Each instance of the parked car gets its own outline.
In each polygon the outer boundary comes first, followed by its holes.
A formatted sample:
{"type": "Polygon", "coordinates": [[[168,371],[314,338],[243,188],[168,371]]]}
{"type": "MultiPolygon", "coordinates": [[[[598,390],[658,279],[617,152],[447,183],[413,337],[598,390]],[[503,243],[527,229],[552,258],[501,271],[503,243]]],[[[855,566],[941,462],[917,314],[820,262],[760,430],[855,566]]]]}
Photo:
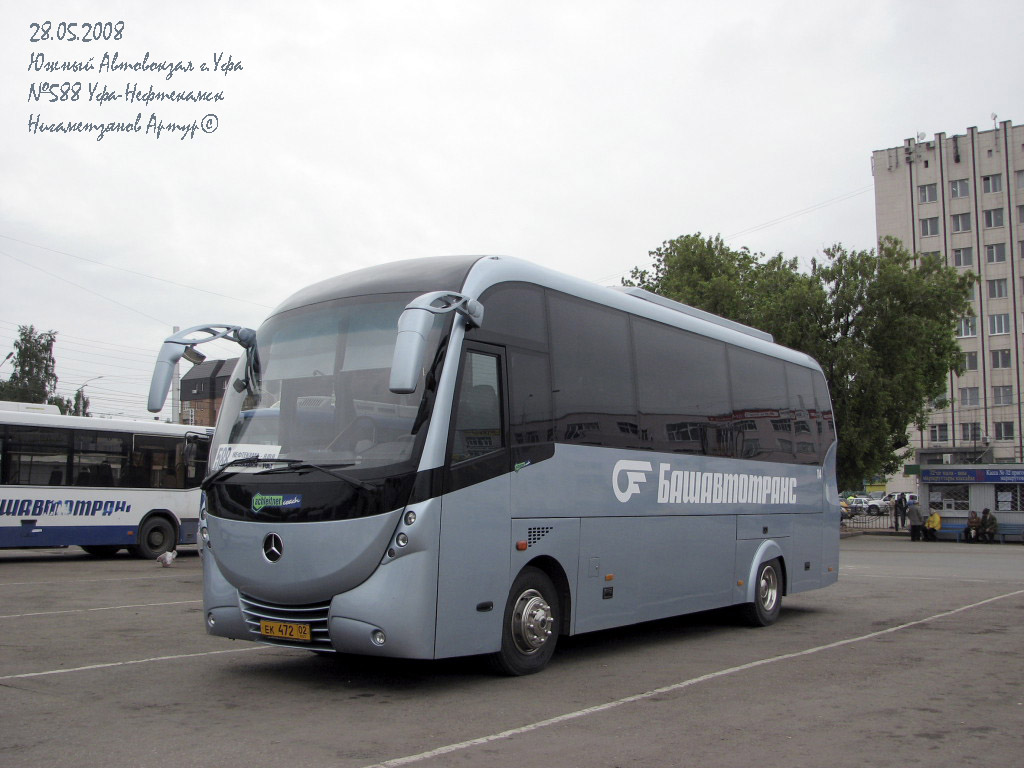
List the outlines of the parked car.
{"type": "Polygon", "coordinates": [[[845,499],[840,499],[841,516],[841,520],[845,520],[850,519],[856,514],[851,508],[845,499]]]}
{"type": "Polygon", "coordinates": [[[851,516],[861,514],[878,514],[878,502],[865,495],[855,495],[847,498],[846,501],[851,511],[851,516]],[[871,511],[873,507],[874,511],[871,511]]]}
{"type": "MultiPolygon", "coordinates": [[[[895,503],[896,497],[902,492],[892,492],[885,494],[881,501],[887,506],[887,510],[890,511],[895,509],[895,503]]],[[[913,500],[917,500],[919,495],[915,493],[904,492],[908,504],[913,500]]]]}

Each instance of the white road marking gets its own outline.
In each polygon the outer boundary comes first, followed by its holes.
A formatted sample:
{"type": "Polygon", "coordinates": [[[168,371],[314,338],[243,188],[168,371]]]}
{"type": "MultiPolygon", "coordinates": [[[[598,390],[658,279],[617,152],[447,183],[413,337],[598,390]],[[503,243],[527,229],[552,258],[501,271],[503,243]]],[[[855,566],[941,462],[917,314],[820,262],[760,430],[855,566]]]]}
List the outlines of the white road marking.
{"type": "Polygon", "coordinates": [[[0,681],[38,677],[93,670],[150,663],[155,662],[195,658],[222,654],[237,653],[271,649],[272,646],[255,645],[251,647],[184,654],[172,655],[117,662],[102,663],[79,667],[8,675],[0,676],[0,681]]]}
{"type": "Polygon", "coordinates": [[[79,613],[104,611],[137,608],[155,607],[201,603],[201,600],[188,600],[186,601],[179,601],[158,603],[111,606],[82,609],[74,609],[51,611],[45,611],[20,614],[0,615],[0,619],[8,619],[79,613]]]}
{"type": "Polygon", "coordinates": [[[679,690],[718,678],[770,664],[797,658],[886,635],[950,616],[1000,600],[1024,594],[1024,590],[1018,590],[930,616],[925,618],[856,637],[830,643],[805,650],[764,659],[718,671],[649,691],[551,718],[498,733],[445,746],[425,752],[376,763],[368,768],[395,768],[497,741],[605,711],[679,690]]]}

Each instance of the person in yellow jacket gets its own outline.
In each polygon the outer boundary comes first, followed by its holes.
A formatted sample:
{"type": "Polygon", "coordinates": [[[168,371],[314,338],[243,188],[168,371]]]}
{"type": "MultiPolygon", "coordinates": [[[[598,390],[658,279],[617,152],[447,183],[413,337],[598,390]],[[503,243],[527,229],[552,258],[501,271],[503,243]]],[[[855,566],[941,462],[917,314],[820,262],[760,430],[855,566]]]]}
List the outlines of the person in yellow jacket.
{"type": "Polygon", "coordinates": [[[924,537],[926,541],[937,541],[937,533],[941,528],[941,516],[937,510],[933,510],[924,524],[924,537]]]}

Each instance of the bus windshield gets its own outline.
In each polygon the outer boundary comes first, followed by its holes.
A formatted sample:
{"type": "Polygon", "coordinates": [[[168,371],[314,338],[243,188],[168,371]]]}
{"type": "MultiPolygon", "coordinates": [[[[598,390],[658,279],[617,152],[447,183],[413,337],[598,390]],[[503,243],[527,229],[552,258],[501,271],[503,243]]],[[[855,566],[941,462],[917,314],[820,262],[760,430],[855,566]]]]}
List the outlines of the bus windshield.
{"type": "MultiPolygon", "coordinates": [[[[214,469],[241,458],[274,458],[299,460],[325,466],[375,469],[408,463],[414,451],[419,405],[424,395],[423,372],[415,393],[401,396],[388,391],[398,318],[414,294],[390,294],[336,300],[290,310],[269,319],[259,330],[252,361],[241,358],[227,387],[217,435],[214,469]]],[[[436,351],[443,321],[438,318],[429,336],[428,349],[436,351]]]]}

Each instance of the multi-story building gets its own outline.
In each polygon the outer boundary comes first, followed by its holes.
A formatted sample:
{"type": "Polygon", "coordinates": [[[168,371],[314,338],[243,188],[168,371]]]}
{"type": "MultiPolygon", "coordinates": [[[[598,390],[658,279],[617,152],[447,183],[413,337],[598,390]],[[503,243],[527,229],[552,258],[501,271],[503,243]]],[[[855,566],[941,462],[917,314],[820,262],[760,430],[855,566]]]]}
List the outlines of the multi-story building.
{"type": "MultiPolygon", "coordinates": [[[[1021,462],[1024,458],[1024,424],[1022,420],[1022,357],[1024,346],[1024,127],[1004,120],[989,130],[968,129],[965,135],[948,136],[940,132],[928,141],[923,133],[899,146],[873,152],[877,236],[894,235],[915,253],[940,253],[949,265],[978,276],[972,299],[973,315],[961,319],[957,332],[964,358],[964,373],[949,376],[947,404],[932,410],[927,431],[911,433],[920,462],[953,464],[1021,462]]],[[[912,359],[899,364],[913,365],[912,359]]]]}
{"type": "Polygon", "coordinates": [[[194,366],[181,378],[180,387],[181,404],[179,422],[187,424],[214,426],[229,378],[237,361],[237,357],[227,360],[207,360],[194,366]]]}

